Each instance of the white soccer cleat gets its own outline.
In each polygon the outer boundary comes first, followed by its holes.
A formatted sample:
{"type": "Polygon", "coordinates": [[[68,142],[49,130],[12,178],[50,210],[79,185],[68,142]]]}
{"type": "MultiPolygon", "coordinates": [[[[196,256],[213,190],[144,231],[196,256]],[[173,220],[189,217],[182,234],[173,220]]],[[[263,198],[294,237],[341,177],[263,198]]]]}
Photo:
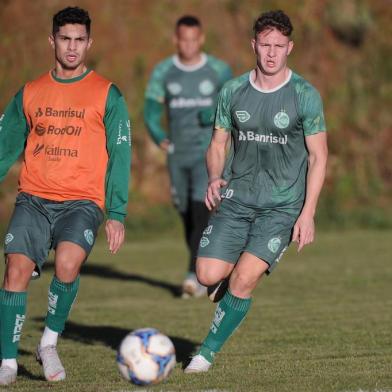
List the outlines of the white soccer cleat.
{"type": "Polygon", "coordinates": [[[1,366],[0,369],[0,385],[6,386],[16,382],[17,370],[8,366],[1,366]]]}
{"type": "Polygon", "coordinates": [[[40,347],[40,345],[38,345],[36,354],[36,358],[38,362],[42,364],[44,372],[45,377],[47,381],[52,381],[52,382],[65,380],[66,376],[65,370],[62,364],[58,355],[56,346],[50,345],[44,347],[40,347]]]}
{"type": "Polygon", "coordinates": [[[207,288],[199,283],[197,280],[196,276],[193,274],[187,277],[184,281],[182,285],[182,298],[186,299],[192,297],[199,298],[207,294],[207,288]]]}
{"type": "Polygon", "coordinates": [[[190,374],[191,373],[198,373],[207,372],[211,366],[213,364],[208,361],[202,355],[198,354],[199,355],[194,356],[191,361],[188,365],[184,370],[184,373],[190,374]]]}

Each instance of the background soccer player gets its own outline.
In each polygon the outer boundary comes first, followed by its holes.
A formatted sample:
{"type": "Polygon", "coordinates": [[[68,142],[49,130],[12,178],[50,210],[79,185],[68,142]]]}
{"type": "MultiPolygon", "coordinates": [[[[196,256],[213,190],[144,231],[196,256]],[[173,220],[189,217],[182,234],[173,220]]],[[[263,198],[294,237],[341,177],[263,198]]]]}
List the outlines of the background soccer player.
{"type": "Polygon", "coordinates": [[[231,78],[231,70],[227,64],[202,52],[204,37],[200,21],[192,16],[184,16],[177,21],[175,29],[174,42],[177,49],[177,54],[166,59],[157,65],[154,69],[145,94],[145,122],[148,130],[155,143],[167,152],[173,201],[183,220],[186,239],[190,254],[190,261],[187,276],[183,283],[183,296],[199,296],[205,293],[205,288],[198,283],[195,274],[195,264],[198,245],[202,232],[208,222],[208,211],[204,203],[204,196],[208,181],[205,160],[205,153],[211,138],[213,118],[217,95],[224,82],[231,78]],[[165,132],[160,123],[165,107],[168,115],[169,134],[165,132]]]}
{"type": "Polygon", "coordinates": [[[1,316],[0,333],[1,353],[0,384],[7,385],[16,381],[18,345],[25,319],[27,290],[31,275],[35,270],[39,273],[51,248],[55,249],[55,274],[49,288],[49,302],[45,329],[37,350],[37,359],[42,362],[45,378],[49,381],[59,381],[65,379],[65,371],[58,356],[56,348],[58,335],[62,332],[79,287],[79,271],[91,250],[106,206],[108,218],[105,227],[109,249],[112,253],[116,253],[124,241],[124,227],[123,223],[127,208],[130,161],[130,124],[126,104],[120,92],[113,84],[86,67],[85,59],[92,42],[90,35],[90,18],[86,11],[76,7],[69,7],[58,12],[53,18],[53,30],[49,40],[55,55],[55,68],[34,81],[26,84],[16,95],[7,107],[0,123],[0,181],[4,178],[8,170],[23,151],[24,157],[19,182],[19,190],[14,211],[5,238],[6,267],[3,286],[0,295],[1,316]]]}
{"type": "Polygon", "coordinates": [[[281,11],[271,11],[261,15],[255,22],[252,45],[256,58],[255,69],[225,84],[219,96],[213,137],[207,153],[209,184],[205,201],[210,209],[222,200],[217,212],[212,216],[201,240],[197,263],[197,277],[202,284],[210,286],[229,277],[228,289],[219,291],[224,294],[217,307],[210,330],[199,351],[185,370],[187,373],[208,371],[215,355],[243,320],[251,304],[251,294],[264,273],[270,273],[279,261],[291,240],[298,242],[298,251],[313,241],[315,232],[314,219],[318,198],[324,181],[327,158],[327,145],[324,118],[320,95],[312,85],[288,68],[287,59],[294,46],[291,39],[292,25],[287,15],[281,11]],[[222,178],[225,161],[225,145],[231,135],[233,148],[228,178],[222,178]]]}

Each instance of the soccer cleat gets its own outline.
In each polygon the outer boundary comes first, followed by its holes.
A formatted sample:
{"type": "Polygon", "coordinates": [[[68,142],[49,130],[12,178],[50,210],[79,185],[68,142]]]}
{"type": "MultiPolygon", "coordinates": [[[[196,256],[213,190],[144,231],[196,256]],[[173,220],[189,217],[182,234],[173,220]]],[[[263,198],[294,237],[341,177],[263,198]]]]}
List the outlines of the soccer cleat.
{"type": "Polygon", "coordinates": [[[191,361],[188,365],[184,370],[184,373],[190,374],[191,373],[198,373],[207,372],[211,366],[212,364],[200,354],[198,354],[193,357],[191,361]]]}
{"type": "Polygon", "coordinates": [[[38,362],[42,364],[44,372],[45,377],[47,381],[60,381],[65,379],[66,375],[65,370],[62,364],[58,355],[56,346],[52,345],[41,347],[38,345],[36,354],[36,358],[38,362]]]}
{"type": "Polygon", "coordinates": [[[229,278],[225,278],[227,279],[222,280],[216,284],[207,288],[207,293],[208,297],[211,301],[215,303],[220,301],[223,297],[227,290],[229,285],[229,278]]]}
{"type": "Polygon", "coordinates": [[[8,366],[1,366],[0,369],[0,385],[6,386],[16,382],[17,370],[8,366]]]}
{"type": "Polygon", "coordinates": [[[182,285],[182,298],[186,299],[192,297],[199,298],[207,294],[207,288],[198,282],[195,274],[189,274],[187,278],[184,281],[182,285]]]}

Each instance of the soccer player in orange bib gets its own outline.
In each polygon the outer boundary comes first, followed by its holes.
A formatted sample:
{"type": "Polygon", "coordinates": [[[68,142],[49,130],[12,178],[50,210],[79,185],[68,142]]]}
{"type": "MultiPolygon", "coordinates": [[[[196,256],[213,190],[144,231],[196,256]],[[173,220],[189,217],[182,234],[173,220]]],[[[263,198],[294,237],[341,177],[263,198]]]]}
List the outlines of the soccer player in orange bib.
{"type": "Polygon", "coordinates": [[[37,360],[42,363],[45,377],[48,381],[64,381],[66,374],[56,350],[58,335],[62,332],[79,287],[79,274],[81,266],[88,256],[94,244],[98,229],[104,218],[104,209],[107,215],[105,229],[110,253],[117,253],[124,240],[124,220],[127,209],[131,151],[130,146],[131,139],[130,124],[126,103],[117,87],[84,65],[86,56],[92,42],[90,31],[91,21],[88,12],[77,7],[67,7],[53,16],[53,29],[49,41],[55,53],[55,65],[54,69],[24,86],[9,103],[0,119],[0,182],[23,151],[24,153],[15,208],[5,236],[4,248],[6,263],[3,287],[0,292],[0,307],[1,311],[0,334],[1,354],[0,385],[8,385],[16,381],[18,345],[25,319],[27,290],[31,276],[38,276],[50,250],[55,249],[55,271],[48,293],[48,310],[45,323],[45,329],[37,348],[37,360]]]}

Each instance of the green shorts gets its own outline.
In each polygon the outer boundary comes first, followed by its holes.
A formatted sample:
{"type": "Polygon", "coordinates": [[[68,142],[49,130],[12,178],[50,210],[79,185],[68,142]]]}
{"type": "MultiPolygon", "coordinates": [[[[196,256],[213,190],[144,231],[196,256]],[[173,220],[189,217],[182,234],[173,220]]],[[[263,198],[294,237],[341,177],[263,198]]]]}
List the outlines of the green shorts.
{"type": "Polygon", "coordinates": [[[171,185],[172,199],[175,206],[180,212],[184,212],[187,210],[189,200],[203,202],[208,183],[208,176],[206,166],[205,157],[203,154],[199,154],[193,157],[176,154],[168,154],[168,163],[171,185]]]}
{"type": "Polygon", "coordinates": [[[5,237],[4,248],[5,255],[15,253],[24,254],[36,263],[36,272],[40,273],[43,265],[47,259],[50,249],[55,249],[61,241],[70,241],[82,247],[88,255],[94,244],[98,229],[103,220],[103,212],[96,204],[88,200],[74,200],[62,202],[58,202],[45,199],[25,193],[21,193],[17,196],[13,214],[5,237]]]}
{"type": "Polygon", "coordinates": [[[216,258],[231,263],[236,264],[242,252],[247,252],[252,254],[266,262],[269,266],[267,273],[270,273],[275,267],[291,242],[292,230],[300,211],[295,211],[291,214],[280,210],[272,209],[256,209],[243,206],[229,199],[223,199],[221,204],[215,213],[210,219],[207,227],[204,231],[200,241],[198,255],[200,257],[216,258]]]}

